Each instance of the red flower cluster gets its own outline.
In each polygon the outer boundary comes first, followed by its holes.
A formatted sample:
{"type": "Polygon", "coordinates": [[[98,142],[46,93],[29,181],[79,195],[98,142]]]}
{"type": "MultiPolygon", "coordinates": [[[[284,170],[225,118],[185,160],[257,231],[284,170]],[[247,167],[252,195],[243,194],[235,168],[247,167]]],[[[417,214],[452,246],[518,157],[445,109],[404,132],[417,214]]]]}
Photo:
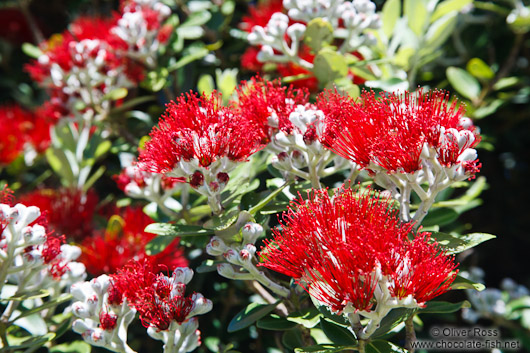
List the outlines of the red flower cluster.
{"type": "Polygon", "coordinates": [[[281,130],[289,134],[293,126],[289,118],[290,113],[294,111],[298,105],[304,105],[309,103],[309,93],[307,89],[297,89],[292,86],[288,87],[282,86],[279,80],[271,81],[267,81],[261,78],[257,77],[241,84],[237,90],[237,96],[238,100],[237,105],[241,115],[248,121],[257,127],[262,129],[263,136],[268,143],[274,131],[281,130]]]}
{"type": "Polygon", "coordinates": [[[67,237],[78,241],[92,234],[93,230],[93,219],[99,199],[97,195],[93,190],[89,190],[86,194],[79,190],[75,189],[67,189],[63,188],[58,190],[48,189],[40,189],[21,196],[20,199],[22,203],[37,206],[42,212],[46,212],[46,216],[50,225],[60,233],[66,235],[67,237]]]}
{"type": "Polygon", "coordinates": [[[321,93],[317,104],[326,116],[326,129],[323,141],[324,145],[344,158],[350,159],[361,166],[368,169],[372,166],[377,166],[385,169],[387,173],[413,173],[421,169],[422,155],[425,145],[436,150],[439,163],[443,166],[451,167],[460,163],[470,175],[479,171],[480,165],[473,149],[480,141],[480,137],[469,119],[464,118],[464,108],[455,100],[450,104],[448,94],[442,91],[423,92],[421,90],[415,94],[407,92],[400,95],[393,94],[377,98],[374,92],[364,92],[359,102],[332,92],[321,93]]]}
{"type": "Polygon", "coordinates": [[[32,148],[38,153],[42,153],[50,145],[50,132],[49,132],[51,120],[46,118],[41,109],[35,113],[25,110],[15,104],[10,106],[0,106],[0,165],[5,165],[12,162],[21,155],[26,147],[32,148]]]}
{"type": "Polygon", "coordinates": [[[132,261],[116,274],[112,276],[112,283],[111,287],[117,288],[127,300],[129,305],[137,310],[143,325],[146,327],[154,326],[159,330],[167,330],[172,322],[174,321],[180,324],[187,320],[195,306],[195,293],[185,297],[186,283],[178,281],[174,276],[169,278],[160,273],[160,268],[154,265],[152,261],[145,260],[141,261],[132,261]]]}
{"type": "Polygon", "coordinates": [[[144,231],[147,225],[154,222],[139,208],[130,207],[121,212],[121,215],[115,215],[110,218],[108,228],[103,232],[97,231],[93,236],[85,238],[81,243],[81,247],[83,251],[80,261],[86,265],[87,272],[95,276],[112,273],[116,271],[132,259],[142,261],[148,257],[155,265],[163,265],[171,268],[187,266],[188,262],[184,256],[183,251],[179,246],[179,239],[177,238],[172,242],[161,252],[152,256],[148,256],[145,252],[145,247],[156,235],[144,231]]]}
{"type": "Polygon", "coordinates": [[[413,225],[400,223],[390,200],[377,195],[372,196],[373,191],[369,190],[363,193],[354,192],[351,188],[342,187],[331,198],[325,190],[313,191],[307,201],[300,199],[292,203],[292,207],[283,216],[283,225],[273,231],[274,237],[260,253],[263,266],[295,278],[312,295],[335,311],[342,312],[350,303],[356,310],[371,311],[374,305],[373,296],[379,281],[386,278],[391,295],[399,300],[411,297],[421,306],[427,301],[447,291],[456,276],[456,266],[453,262],[453,257],[447,256],[431,241],[429,233],[413,233],[413,225]],[[411,232],[415,236],[412,241],[407,237],[411,232]]]}
{"type": "MultiPolygon", "coordinates": [[[[144,170],[157,173],[171,173],[181,161],[190,162],[197,167],[207,168],[213,163],[225,157],[229,160],[234,162],[243,161],[262,147],[260,143],[261,138],[259,129],[247,119],[243,119],[234,107],[224,107],[220,96],[215,92],[208,96],[197,97],[193,94],[186,94],[169,103],[166,111],[159,122],[159,126],[154,128],[150,134],[151,140],[147,142],[139,158],[139,167],[144,170]]],[[[183,176],[188,176],[185,171],[183,176]]]]}

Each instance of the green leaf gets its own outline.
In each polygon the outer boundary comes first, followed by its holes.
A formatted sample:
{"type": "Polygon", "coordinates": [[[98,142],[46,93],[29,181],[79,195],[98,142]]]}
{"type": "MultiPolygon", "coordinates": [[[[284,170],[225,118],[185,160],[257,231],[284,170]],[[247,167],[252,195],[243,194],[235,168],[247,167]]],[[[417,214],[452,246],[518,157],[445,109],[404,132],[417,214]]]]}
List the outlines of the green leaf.
{"type": "Polygon", "coordinates": [[[228,212],[224,213],[219,216],[214,216],[208,221],[203,226],[208,229],[217,231],[224,230],[230,227],[237,219],[239,215],[239,211],[233,210],[228,212]]]}
{"type": "Polygon", "coordinates": [[[291,329],[297,326],[297,323],[290,321],[275,314],[271,314],[270,316],[262,318],[258,320],[256,326],[259,328],[269,330],[286,330],[291,329]]]}
{"type": "Polygon", "coordinates": [[[167,78],[169,74],[169,70],[164,67],[157,70],[148,72],[145,79],[140,83],[140,86],[153,92],[157,92],[161,90],[165,86],[167,82],[167,78]]]}
{"type": "Polygon", "coordinates": [[[346,76],[348,72],[348,67],[344,56],[335,51],[328,48],[324,48],[318,52],[314,60],[314,64],[313,73],[320,83],[326,83],[334,80],[338,78],[346,76]]]}
{"type": "Polygon", "coordinates": [[[402,322],[410,315],[413,313],[414,309],[399,308],[391,309],[390,313],[385,316],[382,320],[378,329],[373,333],[371,337],[375,338],[383,336],[396,327],[402,322]]]}
{"type": "Polygon", "coordinates": [[[2,300],[13,301],[21,301],[33,299],[46,297],[50,295],[49,291],[45,289],[39,289],[39,290],[32,292],[11,297],[6,299],[2,299],[2,300]]]}
{"type": "Polygon", "coordinates": [[[455,281],[452,283],[451,288],[452,290],[469,289],[473,289],[479,291],[485,290],[485,286],[483,284],[474,282],[458,275],[457,274],[455,281]]]}
{"type": "Polygon", "coordinates": [[[196,273],[201,273],[216,272],[217,270],[217,265],[223,263],[225,263],[225,261],[215,261],[211,259],[206,259],[208,260],[202,261],[204,262],[195,269],[196,273]]]}
{"type": "Polygon", "coordinates": [[[484,233],[472,233],[465,235],[455,235],[444,233],[433,233],[432,236],[444,250],[446,250],[447,254],[457,254],[462,252],[470,248],[474,247],[483,242],[496,238],[496,236],[490,234],[484,233]]]}
{"type": "Polygon", "coordinates": [[[293,350],[304,345],[301,332],[299,329],[294,329],[290,330],[286,330],[282,336],[282,341],[283,345],[292,350],[293,350]]]}
{"type": "Polygon", "coordinates": [[[111,100],[113,101],[125,98],[128,94],[128,92],[127,88],[121,87],[119,88],[113,89],[113,90],[104,95],[103,99],[111,100]]]}
{"type": "Polygon", "coordinates": [[[404,14],[407,18],[410,29],[419,37],[423,35],[424,27],[427,21],[428,17],[428,12],[425,0],[404,0],[404,14]]]}
{"type": "Polygon", "coordinates": [[[408,351],[390,342],[382,340],[377,340],[370,342],[366,347],[366,353],[407,353],[408,351]]]}
{"type": "Polygon", "coordinates": [[[428,227],[437,225],[441,226],[449,224],[455,221],[459,217],[458,213],[454,210],[450,208],[437,208],[430,211],[424,219],[422,223],[423,226],[428,227]]]}
{"type": "Polygon", "coordinates": [[[39,47],[27,42],[25,43],[23,43],[21,48],[24,53],[30,57],[36,59],[38,59],[43,53],[41,49],[39,47]]]}
{"type": "Polygon", "coordinates": [[[75,179],[71,168],[68,160],[65,155],[64,151],[54,147],[50,147],[46,150],[45,155],[48,163],[55,173],[61,177],[63,184],[69,185],[73,184],[75,179]]]}
{"type": "Polygon", "coordinates": [[[292,184],[292,182],[286,182],[286,183],[272,192],[266,197],[261,201],[251,208],[249,209],[249,213],[254,216],[268,204],[280,193],[288,186],[292,184]]]}
{"type": "Polygon", "coordinates": [[[428,47],[432,50],[436,49],[445,43],[445,42],[453,32],[456,26],[457,22],[457,13],[450,13],[435,21],[429,28],[426,33],[425,38],[426,47],[428,47]]]}
{"type": "Polygon", "coordinates": [[[266,304],[252,303],[238,313],[229,323],[227,331],[231,333],[240,330],[249,326],[253,324],[253,323],[271,313],[280,302],[279,300],[276,304],[266,304]]]}
{"type": "Polygon", "coordinates": [[[389,39],[394,31],[395,25],[401,14],[401,0],[389,0],[385,2],[382,11],[382,18],[381,20],[383,25],[382,27],[383,31],[389,39]]]}
{"type": "Polygon", "coordinates": [[[341,346],[333,344],[317,344],[319,345],[308,346],[310,347],[299,348],[295,348],[295,352],[298,353],[329,353],[340,352],[346,350],[352,350],[352,349],[356,350],[357,346],[341,346]]]}
{"type": "Polygon", "coordinates": [[[307,328],[312,328],[318,324],[322,315],[317,308],[313,307],[309,307],[309,308],[294,312],[287,316],[286,320],[300,324],[307,328]]]}
{"type": "Polygon", "coordinates": [[[495,75],[491,68],[482,60],[479,58],[472,58],[467,64],[466,68],[468,72],[472,74],[474,76],[480,79],[487,80],[493,79],[495,75]]]}
{"type": "Polygon", "coordinates": [[[447,1],[440,2],[433,13],[431,19],[431,23],[451,12],[458,12],[464,8],[464,7],[473,2],[473,0],[445,0],[447,1]]]}
{"type": "Polygon", "coordinates": [[[304,43],[308,45],[314,52],[318,52],[324,47],[328,45],[333,39],[333,28],[331,24],[321,18],[315,18],[307,23],[307,27],[304,36],[304,43]]]}
{"type": "Polygon", "coordinates": [[[65,343],[58,345],[54,346],[50,348],[49,347],[49,352],[52,353],[90,353],[91,351],[91,346],[87,343],[83,341],[74,341],[72,342],[65,343]]]}
{"type": "Polygon", "coordinates": [[[176,236],[181,237],[186,236],[209,235],[213,235],[213,231],[202,227],[197,225],[185,225],[166,223],[152,223],[145,228],[145,232],[156,234],[162,236],[170,236],[174,237],[176,236]]]}
{"type": "Polygon", "coordinates": [[[13,319],[17,320],[23,317],[29,316],[39,312],[45,309],[52,308],[69,301],[73,298],[71,294],[64,293],[54,300],[48,301],[38,306],[28,310],[21,312],[18,316],[13,319]]]}
{"type": "Polygon", "coordinates": [[[447,78],[451,84],[458,93],[464,97],[472,100],[476,100],[479,96],[481,91],[481,87],[480,84],[475,77],[474,77],[466,71],[460,68],[454,67],[449,67],[446,71],[447,78]]]}
{"type": "Polygon", "coordinates": [[[230,97],[237,87],[238,81],[237,79],[238,71],[237,69],[227,69],[223,70],[219,69],[216,69],[216,79],[217,85],[219,89],[223,96],[223,101],[226,101],[230,97]]]}
{"type": "Polygon", "coordinates": [[[41,346],[55,338],[55,334],[53,333],[48,333],[42,336],[32,337],[14,346],[4,347],[0,349],[0,352],[11,352],[15,350],[25,349],[31,347],[37,347],[41,346]]]}
{"type": "Polygon", "coordinates": [[[320,319],[320,326],[328,338],[333,342],[340,345],[356,345],[357,341],[352,333],[346,328],[324,318],[320,319]]]}
{"type": "Polygon", "coordinates": [[[186,21],[181,24],[180,28],[184,27],[199,26],[206,24],[210,19],[212,16],[210,12],[206,10],[202,10],[204,11],[199,11],[191,14],[186,21]]]}
{"type": "Polygon", "coordinates": [[[184,56],[175,63],[173,64],[168,68],[169,72],[171,72],[181,68],[190,63],[197,60],[201,59],[206,56],[209,52],[209,50],[203,47],[204,48],[198,48],[198,49],[191,52],[187,55],[184,56]]]}
{"type": "Polygon", "coordinates": [[[419,310],[418,314],[429,313],[450,313],[455,312],[463,308],[470,308],[471,304],[467,301],[457,302],[459,303],[453,303],[442,301],[428,301],[425,308],[419,310]]]}
{"type": "Polygon", "coordinates": [[[12,324],[22,328],[34,336],[45,335],[48,331],[46,323],[40,315],[36,314],[32,314],[18,319],[13,322],[12,324]]]}
{"type": "Polygon", "coordinates": [[[147,255],[152,256],[164,251],[169,244],[174,241],[176,237],[172,236],[157,236],[148,243],[147,243],[145,247],[145,251],[147,255]]]}
{"type": "Polygon", "coordinates": [[[93,157],[97,160],[102,156],[108,152],[112,146],[112,145],[111,141],[107,140],[105,140],[100,143],[97,146],[93,157]]]}
{"type": "Polygon", "coordinates": [[[197,84],[198,90],[201,94],[208,95],[210,95],[215,89],[215,83],[212,76],[208,74],[204,74],[200,76],[200,77],[197,84]]]}
{"type": "MultiPolygon", "coordinates": [[[[177,34],[179,38],[192,40],[201,38],[204,33],[204,29],[200,26],[189,26],[187,27],[178,27],[177,30],[177,34]]],[[[170,71],[172,71],[171,68],[170,71]]]]}

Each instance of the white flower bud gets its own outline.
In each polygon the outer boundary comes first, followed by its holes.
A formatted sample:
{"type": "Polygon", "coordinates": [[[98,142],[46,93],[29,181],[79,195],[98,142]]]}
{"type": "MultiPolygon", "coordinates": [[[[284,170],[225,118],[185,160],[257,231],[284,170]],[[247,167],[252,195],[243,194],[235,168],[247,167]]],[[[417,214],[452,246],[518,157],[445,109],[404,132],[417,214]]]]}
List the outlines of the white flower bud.
{"type": "Polygon", "coordinates": [[[182,283],[187,285],[191,280],[192,279],[194,274],[193,270],[187,267],[179,267],[174,270],[172,277],[175,283],[182,283]]]}
{"type": "Polygon", "coordinates": [[[261,225],[257,223],[249,222],[242,227],[241,231],[243,239],[243,242],[246,243],[254,244],[259,237],[264,233],[264,229],[261,225]]]}

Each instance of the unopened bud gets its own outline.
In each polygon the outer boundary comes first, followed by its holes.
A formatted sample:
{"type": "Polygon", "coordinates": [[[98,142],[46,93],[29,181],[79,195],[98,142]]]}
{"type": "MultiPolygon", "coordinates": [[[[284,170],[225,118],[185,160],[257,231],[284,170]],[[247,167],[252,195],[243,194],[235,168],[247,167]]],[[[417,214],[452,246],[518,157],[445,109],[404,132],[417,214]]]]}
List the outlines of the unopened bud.
{"type": "Polygon", "coordinates": [[[262,235],[264,231],[263,227],[259,224],[257,223],[249,222],[242,227],[241,231],[244,243],[249,243],[254,244],[258,238],[262,235]]]}

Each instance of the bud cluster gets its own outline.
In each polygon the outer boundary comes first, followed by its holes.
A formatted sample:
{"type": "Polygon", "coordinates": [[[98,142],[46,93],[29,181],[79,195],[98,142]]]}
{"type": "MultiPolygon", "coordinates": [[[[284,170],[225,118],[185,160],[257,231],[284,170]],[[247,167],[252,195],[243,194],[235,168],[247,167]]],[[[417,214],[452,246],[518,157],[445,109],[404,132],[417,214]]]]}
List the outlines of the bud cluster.
{"type": "Polygon", "coordinates": [[[265,27],[257,25],[253,27],[247,38],[251,44],[261,46],[257,57],[259,61],[264,62],[270,61],[279,63],[292,62],[306,69],[313,69],[313,63],[303,59],[300,50],[302,46],[302,41],[306,35],[307,25],[313,20],[319,18],[331,25],[334,38],[342,40],[339,52],[346,53],[354,51],[364,45],[372,45],[376,40],[370,33],[366,33],[366,29],[376,29],[382,26],[379,16],[375,13],[376,7],[374,3],[368,0],[341,1],[287,0],[283,1],[284,8],[288,10],[286,15],[280,12],[274,13],[265,27]]]}

